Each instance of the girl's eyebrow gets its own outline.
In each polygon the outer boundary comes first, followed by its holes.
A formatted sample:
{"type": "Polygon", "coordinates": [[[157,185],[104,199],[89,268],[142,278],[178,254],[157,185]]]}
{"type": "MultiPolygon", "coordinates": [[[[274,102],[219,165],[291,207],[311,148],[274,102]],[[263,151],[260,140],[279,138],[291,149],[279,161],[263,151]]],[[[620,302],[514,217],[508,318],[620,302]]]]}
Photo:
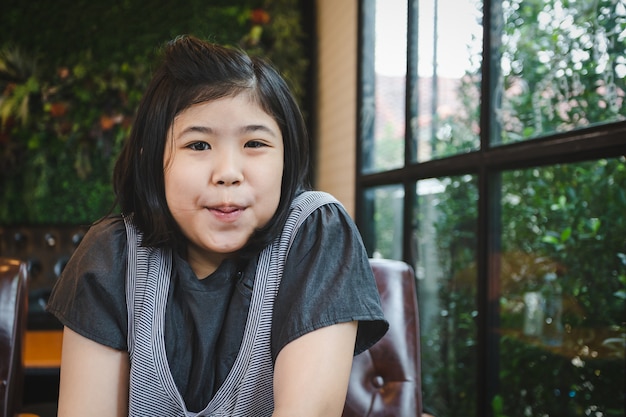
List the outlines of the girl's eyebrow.
{"type": "Polygon", "coordinates": [[[276,132],[267,126],[260,124],[256,125],[249,125],[245,126],[240,129],[242,133],[251,133],[259,131],[267,133],[274,137],[276,137],[276,132]]]}
{"type": "Polygon", "coordinates": [[[211,127],[205,126],[200,126],[192,125],[194,126],[189,126],[184,129],[180,132],[178,136],[179,138],[184,136],[189,133],[200,132],[198,133],[206,134],[210,134],[214,133],[214,131],[211,127]]]}

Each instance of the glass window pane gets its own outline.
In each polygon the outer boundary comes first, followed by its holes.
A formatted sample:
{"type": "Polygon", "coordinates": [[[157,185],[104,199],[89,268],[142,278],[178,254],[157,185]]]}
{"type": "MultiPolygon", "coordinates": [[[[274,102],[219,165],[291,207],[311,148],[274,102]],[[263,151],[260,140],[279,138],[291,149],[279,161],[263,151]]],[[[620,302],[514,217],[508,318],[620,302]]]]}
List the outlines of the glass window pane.
{"type": "Polygon", "coordinates": [[[366,229],[361,231],[364,237],[365,242],[371,257],[402,260],[402,248],[403,230],[402,226],[403,216],[403,210],[404,188],[400,185],[389,185],[391,186],[378,187],[367,189],[364,194],[365,197],[366,213],[365,219],[366,229]]]}
{"type": "Polygon", "coordinates": [[[476,295],[477,281],[476,259],[477,235],[477,189],[475,176],[467,176],[422,180],[417,183],[416,211],[417,227],[414,237],[417,252],[415,269],[418,280],[418,293],[420,316],[423,392],[425,406],[436,411],[436,416],[449,417],[475,417],[477,394],[477,362],[476,349],[477,333],[475,319],[477,315],[476,295]]]}
{"type": "Polygon", "coordinates": [[[364,171],[369,173],[397,168],[404,166],[406,75],[407,21],[407,0],[376,0],[375,23],[375,73],[373,102],[369,104],[364,97],[364,109],[374,107],[374,138],[371,148],[364,148],[364,171]]]}
{"type": "Polygon", "coordinates": [[[515,142],[579,128],[626,119],[626,108],[624,104],[626,69],[626,6],[623,0],[591,1],[584,2],[576,1],[550,0],[537,1],[510,0],[502,2],[502,34],[495,58],[500,60],[500,74],[494,97],[498,127],[492,139],[493,144],[515,142]]]}
{"type": "Polygon", "coordinates": [[[626,277],[626,158],[621,158],[506,172],[502,181],[502,241],[499,364],[500,391],[496,401],[506,416],[626,416],[624,400],[626,367],[625,363],[626,325],[625,319],[626,277]]]}
{"type": "Polygon", "coordinates": [[[413,140],[416,145],[416,154],[412,156],[414,161],[420,162],[477,149],[479,148],[480,71],[482,44],[482,5],[480,1],[472,0],[420,0],[416,2],[417,34],[417,70],[415,87],[412,96],[414,115],[411,123],[413,140]]]}

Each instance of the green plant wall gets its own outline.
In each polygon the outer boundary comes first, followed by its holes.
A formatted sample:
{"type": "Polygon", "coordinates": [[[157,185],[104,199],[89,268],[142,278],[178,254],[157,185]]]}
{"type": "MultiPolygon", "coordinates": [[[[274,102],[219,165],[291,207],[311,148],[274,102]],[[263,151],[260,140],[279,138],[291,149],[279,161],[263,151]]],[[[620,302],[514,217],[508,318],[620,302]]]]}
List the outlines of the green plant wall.
{"type": "Polygon", "coordinates": [[[139,0],[108,2],[97,0],[22,1],[8,0],[0,5],[0,225],[35,224],[89,224],[109,211],[114,201],[110,178],[114,161],[132,125],[135,109],[149,78],[155,53],[168,40],[181,34],[190,34],[224,44],[241,46],[251,54],[263,55],[274,63],[283,74],[301,103],[305,100],[305,84],[309,63],[306,51],[307,39],[302,3],[296,0],[172,1],[149,7],[139,0]]]}

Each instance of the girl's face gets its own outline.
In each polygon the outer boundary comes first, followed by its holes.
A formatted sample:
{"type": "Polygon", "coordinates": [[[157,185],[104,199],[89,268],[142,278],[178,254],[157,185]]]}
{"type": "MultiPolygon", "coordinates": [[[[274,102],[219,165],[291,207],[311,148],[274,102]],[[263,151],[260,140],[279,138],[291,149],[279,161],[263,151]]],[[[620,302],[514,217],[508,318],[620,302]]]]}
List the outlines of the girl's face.
{"type": "Polygon", "coordinates": [[[175,220],[188,240],[188,261],[198,277],[203,278],[214,271],[222,260],[243,247],[255,230],[266,225],[276,212],[280,200],[284,150],[282,134],[275,120],[245,93],[191,106],[179,114],[174,120],[167,139],[164,160],[165,193],[168,206],[175,220]]]}

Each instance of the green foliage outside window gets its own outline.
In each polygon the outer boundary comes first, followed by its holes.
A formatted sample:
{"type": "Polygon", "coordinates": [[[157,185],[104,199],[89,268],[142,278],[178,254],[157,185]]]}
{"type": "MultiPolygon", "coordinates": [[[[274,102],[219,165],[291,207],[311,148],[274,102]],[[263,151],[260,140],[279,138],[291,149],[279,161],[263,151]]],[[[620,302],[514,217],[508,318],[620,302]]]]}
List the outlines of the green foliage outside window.
{"type": "MultiPolygon", "coordinates": [[[[500,299],[498,305],[500,323],[489,332],[498,332],[497,356],[490,357],[498,366],[498,393],[493,404],[495,416],[572,416],[587,415],[622,416],[624,412],[623,394],[626,388],[623,376],[625,367],[626,251],[626,157],[502,172],[501,177],[500,197],[501,217],[495,226],[500,228],[499,273],[500,299]],[[555,272],[562,290],[564,340],[562,348],[553,349],[532,338],[520,337],[523,321],[523,294],[541,290],[544,275],[555,272]],[[566,355],[562,351],[575,352],[575,356],[566,355]]],[[[477,269],[475,264],[477,201],[475,178],[467,176],[441,180],[446,189],[437,196],[436,242],[440,268],[438,301],[441,313],[437,320],[437,332],[423,335],[424,386],[426,402],[443,416],[464,416],[476,407],[476,323],[475,310],[477,269]]]]}
{"type": "Polygon", "coordinates": [[[543,291],[544,276],[553,272],[562,290],[562,317],[559,324],[563,326],[562,341],[558,350],[530,344],[528,339],[506,334],[500,338],[500,392],[507,415],[519,415],[520,407],[546,416],[588,415],[600,412],[607,416],[618,416],[624,413],[623,393],[626,388],[623,376],[625,365],[626,331],[625,313],[626,297],[626,222],[622,214],[626,208],[626,157],[503,173],[502,236],[503,267],[501,276],[500,325],[502,329],[521,329],[524,318],[517,307],[523,304],[522,294],[534,291],[543,291]],[[573,357],[562,352],[576,352],[573,357]]]}
{"type": "MultiPolygon", "coordinates": [[[[626,269],[626,158],[620,156],[610,159],[503,172],[497,180],[502,213],[495,226],[500,229],[501,252],[499,326],[498,330],[521,327],[520,296],[526,292],[539,290],[546,273],[555,272],[563,291],[563,325],[566,332],[588,332],[586,338],[569,342],[581,353],[573,359],[543,346],[530,344],[511,334],[499,335],[497,364],[499,384],[492,406],[495,416],[572,416],[589,415],[622,416],[624,412],[626,269]]],[[[585,23],[562,33],[539,30],[540,13],[557,6],[579,8],[580,2],[530,0],[507,2],[510,14],[504,29],[510,42],[503,45],[502,55],[512,64],[511,71],[502,73],[505,90],[521,83],[525,86],[518,95],[505,97],[501,103],[507,116],[498,115],[501,129],[497,143],[507,143],[594,124],[623,120],[626,113],[623,105],[625,81],[617,75],[626,71],[624,59],[626,21],[622,2],[608,1],[591,2],[607,13],[580,19],[585,23]],[[576,80],[579,97],[567,99],[547,95],[549,88],[542,84],[560,58],[562,82],[576,80]],[[591,41],[598,33],[611,35],[605,51],[609,60],[578,59],[583,54],[597,54],[591,41]],[[537,59],[544,50],[564,53],[550,62],[537,59]],[[601,93],[609,79],[616,91],[611,102],[601,93]],[[543,91],[542,101],[533,100],[537,91],[543,91]]],[[[475,246],[475,225],[469,212],[468,202],[475,201],[475,186],[459,186],[459,181],[448,181],[439,199],[436,241],[442,266],[439,300],[446,315],[440,319],[438,334],[422,343],[434,345],[440,356],[431,358],[425,368],[434,369],[426,378],[434,384],[426,387],[426,401],[446,417],[472,415],[475,405],[474,387],[475,369],[466,365],[475,363],[475,319],[471,314],[476,285],[460,286],[464,274],[476,278],[471,251],[475,246]]],[[[473,119],[452,118],[442,121],[453,134],[437,146],[447,147],[440,153],[448,155],[464,152],[464,144],[478,143],[472,132],[473,119]]],[[[460,89],[461,101],[465,93],[480,88],[472,85],[477,74],[467,74],[460,89]]],[[[465,110],[469,114],[478,114],[475,105],[465,110]]]]}

